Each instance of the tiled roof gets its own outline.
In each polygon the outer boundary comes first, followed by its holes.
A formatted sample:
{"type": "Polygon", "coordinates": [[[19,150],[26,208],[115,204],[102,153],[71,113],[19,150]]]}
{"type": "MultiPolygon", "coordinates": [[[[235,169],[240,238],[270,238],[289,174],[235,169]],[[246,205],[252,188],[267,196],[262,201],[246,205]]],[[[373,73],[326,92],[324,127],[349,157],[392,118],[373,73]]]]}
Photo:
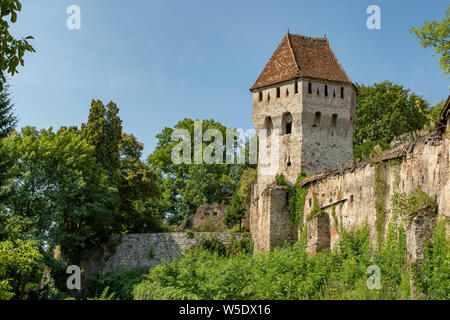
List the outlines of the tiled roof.
{"type": "Polygon", "coordinates": [[[256,89],[301,77],[327,80],[345,83],[351,83],[351,81],[340,64],[330,47],[327,38],[314,38],[287,33],[279,45],[255,83],[250,90],[256,89]]]}

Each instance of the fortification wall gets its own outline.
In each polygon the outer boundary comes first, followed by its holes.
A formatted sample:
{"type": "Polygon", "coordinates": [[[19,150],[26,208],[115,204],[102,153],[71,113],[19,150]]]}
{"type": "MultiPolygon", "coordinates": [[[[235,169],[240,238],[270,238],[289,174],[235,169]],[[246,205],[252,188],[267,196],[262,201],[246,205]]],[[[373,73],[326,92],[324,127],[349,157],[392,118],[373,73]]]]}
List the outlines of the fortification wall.
{"type": "Polygon", "coordinates": [[[83,272],[83,281],[92,277],[99,273],[103,273],[128,268],[134,268],[138,267],[151,268],[160,264],[162,259],[169,261],[182,255],[187,250],[193,247],[202,237],[206,238],[217,237],[222,243],[227,244],[233,239],[239,239],[242,234],[218,233],[210,233],[206,232],[189,234],[184,232],[174,232],[172,233],[161,233],[129,234],[123,235],[121,241],[113,251],[104,251],[100,253],[87,253],[81,264],[81,268],[83,272]]]}
{"type": "MultiPolygon", "coordinates": [[[[401,146],[384,155],[375,162],[358,165],[338,171],[324,173],[305,180],[302,184],[309,189],[305,199],[304,222],[308,227],[308,246],[310,252],[316,252],[326,247],[334,247],[339,239],[339,232],[344,228],[361,227],[367,220],[372,245],[375,246],[379,234],[385,238],[388,226],[392,216],[392,201],[394,192],[410,193],[420,186],[427,194],[435,199],[437,204],[437,219],[450,216],[450,139],[434,137],[423,137],[413,143],[401,146]],[[325,217],[309,219],[314,205],[315,197],[325,217]],[[381,203],[384,209],[377,219],[376,202],[381,203]],[[381,225],[381,232],[377,231],[377,224],[381,225]]],[[[286,227],[289,223],[289,216],[286,202],[280,201],[283,196],[280,192],[271,192],[281,186],[273,185],[266,188],[260,196],[255,190],[252,195],[251,219],[251,231],[255,246],[255,250],[272,250],[275,246],[279,246],[290,238],[286,227]]]]}
{"type": "MultiPolygon", "coordinates": [[[[343,228],[359,227],[367,220],[369,228],[372,245],[375,245],[378,235],[386,236],[388,225],[392,217],[392,201],[394,192],[410,193],[419,186],[430,196],[436,200],[438,208],[437,217],[450,216],[450,141],[446,139],[439,140],[423,138],[419,141],[406,147],[401,147],[389,157],[389,155],[378,162],[346,170],[339,173],[325,174],[316,180],[309,183],[309,189],[306,197],[304,215],[305,223],[316,223],[308,219],[316,197],[322,210],[329,217],[329,241],[332,248],[339,238],[339,231],[343,228]],[[376,202],[381,203],[384,209],[377,219],[376,202]],[[403,148],[404,157],[396,158],[397,153],[403,148]],[[381,232],[377,230],[377,223],[382,225],[381,232]]],[[[318,239],[309,239],[309,244],[312,252],[318,244],[318,239]]]]}

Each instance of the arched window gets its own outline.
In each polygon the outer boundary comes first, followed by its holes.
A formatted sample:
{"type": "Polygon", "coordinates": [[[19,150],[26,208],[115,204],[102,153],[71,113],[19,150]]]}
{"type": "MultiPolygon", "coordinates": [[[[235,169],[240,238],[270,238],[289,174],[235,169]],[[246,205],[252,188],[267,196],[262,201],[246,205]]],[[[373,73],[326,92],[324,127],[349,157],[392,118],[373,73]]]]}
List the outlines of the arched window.
{"type": "Polygon", "coordinates": [[[341,97],[343,100],[344,96],[344,87],[341,87],[341,97]]]}
{"type": "Polygon", "coordinates": [[[320,112],[316,112],[315,115],[313,126],[314,127],[319,127],[320,125],[321,118],[321,114],[320,112]]]}
{"type": "Polygon", "coordinates": [[[273,128],[273,125],[271,117],[270,116],[265,118],[264,129],[268,130],[267,131],[267,135],[268,137],[271,133],[273,128]]]}
{"type": "Polygon", "coordinates": [[[263,93],[261,90],[259,93],[259,101],[260,103],[263,99],[263,93]]]}
{"type": "Polygon", "coordinates": [[[324,94],[326,96],[328,96],[328,85],[325,85],[325,88],[324,91],[325,89],[324,94]]]}
{"type": "Polygon", "coordinates": [[[292,132],[292,127],[293,119],[291,113],[288,112],[283,114],[282,121],[283,134],[291,134],[292,132]]]}
{"type": "Polygon", "coordinates": [[[311,94],[312,92],[312,84],[310,81],[308,84],[308,93],[311,94]]]}
{"type": "Polygon", "coordinates": [[[335,130],[336,132],[337,124],[337,116],[338,118],[337,114],[333,114],[332,117],[331,122],[332,132],[331,130],[331,135],[334,136],[335,130]]]}

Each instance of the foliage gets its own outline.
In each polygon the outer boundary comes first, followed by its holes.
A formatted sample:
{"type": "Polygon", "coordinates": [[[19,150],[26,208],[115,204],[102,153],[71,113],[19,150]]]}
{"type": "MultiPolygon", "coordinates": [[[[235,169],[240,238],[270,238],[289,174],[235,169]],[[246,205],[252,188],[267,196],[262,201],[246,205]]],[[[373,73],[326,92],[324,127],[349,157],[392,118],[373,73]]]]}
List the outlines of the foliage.
{"type": "Polygon", "coordinates": [[[408,194],[402,193],[397,192],[393,194],[392,201],[393,213],[400,216],[405,218],[411,215],[416,213],[422,209],[427,208],[434,210],[437,208],[437,204],[435,200],[425,192],[424,192],[420,186],[417,186],[413,191],[408,194]]]}
{"type": "Polygon", "coordinates": [[[90,145],[94,146],[97,160],[107,172],[111,184],[118,189],[118,196],[117,201],[111,209],[114,213],[113,218],[113,231],[118,233],[131,232],[137,232],[162,231],[162,221],[167,204],[160,198],[159,181],[157,175],[144,163],[140,159],[144,146],[131,134],[122,133],[122,121],[119,116],[119,109],[115,103],[111,102],[104,106],[100,100],[92,100],[87,124],[83,124],[81,132],[83,137],[90,145]]]}
{"type": "Polygon", "coordinates": [[[441,70],[443,71],[445,75],[450,75],[450,4],[445,12],[445,16],[440,22],[435,20],[431,21],[426,21],[423,27],[410,27],[410,33],[413,33],[421,40],[420,43],[424,48],[430,47],[434,47],[434,54],[440,55],[439,62],[441,70]]]}
{"type": "Polygon", "coordinates": [[[145,268],[133,268],[131,269],[123,269],[106,273],[102,275],[97,275],[97,277],[87,280],[83,293],[83,297],[90,298],[101,296],[104,291],[108,289],[113,294],[115,299],[124,300],[131,300],[133,297],[132,293],[133,287],[144,279],[144,275],[149,271],[145,268]]]}
{"type": "MultiPolygon", "coordinates": [[[[184,163],[178,164],[173,163],[171,158],[174,147],[178,145],[183,138],[173,141],[172,135],[176,129],[187,130],[191,143],[191,150],[194,150],[194,120],[187,118],[177,123],[173,128],[166,127],[157,136],[158,142],[154,152],[147,159],[148,163],[151,167],[159,176],[161,180],[163,198],[168,205],[167,212],[170,213],[170,220],[172,224],[177,224],[187,217],[194,215],[198,207],[203,204],[216,202],[221,203],[227,198],[233,194],[237,186],[242,173],[249,165],[241,164],[231,164],[221,163],[205,164],[204,159],[196,165],[194,159],[195,152],[191,152],[190,158],[191,164],[184,163]]],[[[223,152],[222,159],[226,159],[226,142],[225,140],[227,128],[218,122],[211,120],[202,120],[202,131],[204,132],[209,129],[215,129],[219,131],[224,138],[221,145],[223,152]]],[[[210,144],[202,140],[202,151],[210,144]]]]}
{"type": "Polygon", "coordinates": [[[187,230],[186,233],[189,239],[190,238],[192,239],[195,238],[195,233],[191,230],[187,230]]]}
{"type": "Polygon", "coordinates": [[[10,99],[10,94],[8,91],[8,87],[4,85],[2,90],[0,88],[0,139],[5,137],[11,133],[14,129],[17,122],[17,119],[13,113],[12,109],[13,105],[10,99]]]}
{"type": "Polygon", "coordinates": [[[17,13],[21,11],[22,6],[19,0],[2,0],[0,4],[0,91],[2,91],[4,82],[6,81],[6,73],[13,75],[17,72],[17,68],[20,63],[23,67],[24,63],[23,58],[26,52],[35,52],[34,48],[29,44],[28,40],[34,39],[30,36],[23,39],[15,39],[10,33],[8,19],[11,23],[15,23],[17,20],[17,13]]]}
{"type": "Polygon", "coordinates": [[[313,198],[313,202],[312,207],[308,216],[307,219],[310,220],[314,218],[319,215],[320,215],[324,213],[321,209],[321,207],[319,203],[318,199],[315,195],[313,198]]]}
{"type": "Polygon", "coordinates": [[[386,81],[381,83],[367,86],[363,85],[357,85],[358,90],[356,112],[356,125],[354,137],[354,152],[355,158],[361,158],[365,156],[369,156],[375,146],[379,144],[382,150],[387,149],[390,143],[395,137],[418,130],[421,130],[428,121],[428,104],[424,99],[399,85],[386,81]]]}
{"type": "Polygon", "coordinates": [[[386,219],[386,198],[387,184],[384,175],[384,164],[377,163],[375,170],[375,204],[376,218],[377,242],[380,247],[383,243],[385,232],[384,234],[385,229],[386,219]]]}
{"type": "Polygon", "coordinates": [[[306,196],[308,192],[308,186],[300,186],[300,182],[309,177],[302,169],[297,179],[296,184],[288,190],[289,196],[290,218],[292,222],[296,223],[300,230],[304,229],[303,228],[304,208],[306,196]]]}
{"type": "Polygon", "coordinates": [[[197,227],[194,228],[195,231],[200,232],[219,232],[223,231],[223,227],[214,222],[208,215],[197,227]]]}
{"type": "Polygon", "coordinates": [[[154,257],[153,249],[151,247],[148,252],[148,257],[149,259],[153,259],[154,257]]]}
{"type": "Polygon", "coordinates": [[[40,277],[42,274],[42,263],[43,257],[39,251],[38,244],[33,241],[25,241],[17,240],[16,242],[8,241],[0,242],[0,300],[19,299],[26,299],[29,292],[39,286],[40,277]]]}
{"type": "Polygon", "coordinates": [[[196,244],[195,244],[193,250],[198,249],[207,251],[213,253],[217,254],[220,256],[224,256],[227,254],[227,250],[225,245],[217,238],[217,236],[206,237],[202,236],[196,244]]]}
{"type": "Polygon", "coordinates": [[[435,300],[450,300],[450,248],[449,241],[446,235],[446,223],[445,219],[441,219],[436,225],[432,241],[428,242],[425,251],[425,261],[423,269],[423,279],[419,286],[428,299],[435,300]]]}
{"type": "Polygon", "coordinates": [[[333,251],[326,250],[314,255],[308,255],[306,251],[306,237],[302,236],[301,240],[293,245],[289,245],[281,249],[276,249],[272,252],[251,254],[221,255],[204,250],[195,250],[170,262],[164,262],[151,270],[142,282],[134,287],[134,299],[243,299],[290,299],[294,300],[303,299],[406,299],[408,290],[404,286],[409,284],[406,269],[406,254],[404,234],[394,227],[387,246],[381,250],[372,250],[369,244],[369,232],[366,225],[357,230],[343,231],[341,239],[333,251]],[[381,290],[371,290],[367,289],[367,267],[375,263],[381,270],[381,290]]]}
{"type": "Polygon", "coordinates": [[[429,113],[429,119],[432,123],[436,123],[438,121],[440,113],[444,106],[445,102],[445,100],[442,100],[430,108],[429,113]]]}
{"type": "Polygon", "coordinates": [[[52,248],[60,244],[65,256],[75,259],[80,250],[87,247],[93,247],[108,240],[111,228],[112,214],[108,207],[113,202],[116,190],[108,182],[106,174],[102,167],[97,164],[93,148],[87,144],[75,130],[62,128],[55,134],[51,129],[38,131],[34,128],[26,127],[19,133],[14,133],[5,139],[0,147],[0,154],[6,154],[11,165],[5,174],[3,182],[0,186],[1,214],[6,221],[6,225],[14,225],[14,229],[10,230],[8,237],[12,239],[31,239],[38,240],[42,248],[46,246],[52,248]]]}
{"type": "Polygon", "coordinates": [[[225,212],[224,222],[229,226],[233,226],[237,221],[242,222],[241,221],[244,217],[246,213],[245,209],[242,208],[242,204],[239,197],[238,193],[234,193],[232,198],[230,207],[227,208],[225,212]]]}

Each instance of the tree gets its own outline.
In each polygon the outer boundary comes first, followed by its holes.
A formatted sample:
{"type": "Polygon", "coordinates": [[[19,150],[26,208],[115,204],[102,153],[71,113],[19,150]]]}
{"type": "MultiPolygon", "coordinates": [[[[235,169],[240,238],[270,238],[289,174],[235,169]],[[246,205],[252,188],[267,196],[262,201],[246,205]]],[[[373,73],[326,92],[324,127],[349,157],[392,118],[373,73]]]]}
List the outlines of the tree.
{"type": "Polygon", "coordinates": [[[50,129],[38,131],[34,128],[24,127],[21,132],[12,134],[4,140],[0,147],[0,154],[7,154],[10,165],[0,188],[1,215],[8,225],[14,226],[9,237],[14,239],[37,240],[42,248],[46,247],[51,248],[60,245],[63,253],[70,262],[78,263],[79,254],[83,249],[95,247],[108,241],[111,233],[112,212],[109,208],[115,203],[117,189],[109,183],[106,171],[97,163],[94,148],[88,145],[74,129],[61,129],[55,133],[50,129]]]}
{"type": "Polygon", "coordinates": [[[17,21],[17,12],[20,12],[22,7],[20,1],[16,0],[2,0],[0,3],[0,92],[3,88],[3,85],[6,80],[6,73],[13,75],[17,72],[19,62],[23,67],[24,63],[23,57],[26,52],[35,52],[34,48],[29,44],[28,40],[34,39],[30,36],[29,36],[24,39],[16,39],[10,34],[9,29],[8,18],[12,24],[17,21]]]}
{"type": "MultiPolygon", "coordinates": [[[[179,122],[172,128],[166,127],[157,136],[158,142],[154,152],[148,157],[147,162],[151,167],[159,176],[161,180],[162,195],[165,202],[169,204],[167,211],[170,215],[169,221],[173,224],[177,224],[183,219],[187,219],[193,215],[201,204],[227,201],[234,192],[244,169],[250,165],[246,164],[232,164],[220,163],[206,164],[203,158],[202,162],[195,165],[194,158],[194,120],[186,118],[179,122]],[[173,162],[171,157],[173,148],[180,143],[180,140],[172,141],[171,137],[176,129],[184,129],[189,133],[191,140],[191,164],[184,163],[178,164],[173,162]]],[[[226,157],[226,134],[227,128],[220,123],[213,120],[202,120],[202,131],[204,132],[209,129],[217,129],[223,137],[223,141],[218,141],[220,148],[223,152],[222,156],[225,161],[226,157]]],[[[202,139],[202,149],[214,142],[207,142],[202,139]]]]}
{"type": "Polygon", "coordinates": [[[82,124],[82,135],[90,145],[94,146],[98,162],[110,173],[111,177],[119,167],[119,147],[122,137],[122,122],[118,115],[119,110],[116,105],[112,101],[105,107],[100,100],[92,100],[92,101],[87,124],[82,124]]]}
{"type": "Polygon", "coordinates": [[[10,99],[9,93],[7,90],[7,86],[3,85],[3,89],[0,89],[0,139],[5,137],[11,133],[14,129],[17,122],[17,119],[13,113],[12,108],[13,110],[13,105],[10,99]]]}
{"type": "Polygon", "coordinates": [[[37,288],[41,279],[43,267],[43,257],[36,242],[32,241],[24,241],[18,240],[14,242],[10,241],[0,242],[0,300],[20,299],[27,298],[27,293],[31,290],[37,288]]]}
{"type": "Polygon", "coordinates": [[[424,99],[399,85],[386,81],[381,83],[367,86],[357,84],[358,92],[356,110],[356,125],[354,137],[354,154],[356,158],[370,155],[376,145],[380,145],[382,149],[388,148],[391,141],[400,135],[422,129],[427,122],[428,111],[429,105],[424,99]]]}
{"type": "Polygon", "coordinates": [[[440,22],[435,20],[431,21],[426,21],[423,27],[410,27],[410,33],[413,33],[421,40],[420,43],[424,48],[431,47],[435,48],[433,55],[437,54],[441,56],[439,60],[440,67],[446,76],[450,74],[450,4],[445,12],[445,16],[440,22]]]}
{"type": "Polygon", "coordinates": [[[138,141],[132,134],[123,134],[119,148],[120,158],[120,174],[118,180],[118,187],[120,199],[118,209],[115,215],[115,220],[114,224],[117,232],[131,232],[136,233],[154,231],[161,231],[162,220],[164,216],[163,203],[161,203],[158,177],[149,167],[140,160],[143,149],[143,144],[138,141]]]}

